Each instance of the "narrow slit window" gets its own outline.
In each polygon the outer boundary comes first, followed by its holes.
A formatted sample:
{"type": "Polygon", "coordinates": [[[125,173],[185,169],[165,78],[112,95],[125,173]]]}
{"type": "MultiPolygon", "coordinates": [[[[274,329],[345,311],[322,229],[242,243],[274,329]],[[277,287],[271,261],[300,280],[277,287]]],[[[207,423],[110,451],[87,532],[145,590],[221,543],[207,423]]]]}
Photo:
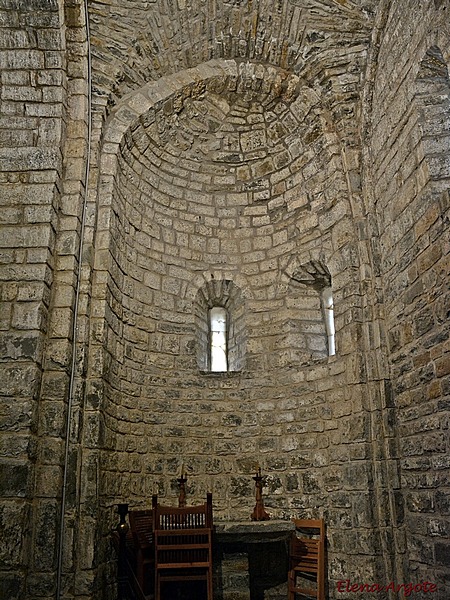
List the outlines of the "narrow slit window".
{"type": "Polygon", "coordinates": [[[322,292],[322,297],[324,316],[327,338],[328,355],[332,356],[336,354],[335,343],[335,336],[334,313],[333,299],[331,287],[325,287],[322,292]]]}
{"type": "Polygon", "coordinates": [[[227,371],[228,369],[228,361],[227,354],[228,350],[227,345],[227,311],[222,307],[214,307],[210,309],[210,370],[214,372],[227,371]]]}

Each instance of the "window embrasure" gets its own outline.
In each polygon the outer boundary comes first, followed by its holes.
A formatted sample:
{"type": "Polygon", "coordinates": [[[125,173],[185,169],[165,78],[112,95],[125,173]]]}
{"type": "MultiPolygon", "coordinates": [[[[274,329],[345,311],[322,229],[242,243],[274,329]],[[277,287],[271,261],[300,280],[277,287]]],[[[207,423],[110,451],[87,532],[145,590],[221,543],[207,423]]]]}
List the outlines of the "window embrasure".
{"type": "Polygon", "coordinates": [[[322,262],[313,260],[299,267],[292,276],[287,299],[290,316],[291,343],[295,347],[298,360],[302,363],[307,363],[311,360],[322,359],[336,354],[333,296],[332,292],[331,275],[327,267],[322,262]]]}
{"type": "Polygon", "coordinates": [[[332,356],[336,354],[335,341],[334,309],[333,299],[331,286],[327,286],[322,289],[321,298],[323,311],[324,315],[325,327],[327,335],[327,345],[328,355],[332,356]]]}
{"type": "Polygon", "coordinates": [[[196,329],[197,364],[201,371],[217,373],[240,371],[244,366],[246,342],[245,314],[243,297],[240,289],[230,280],[219,280],[211,279],[198,291],[194,304],[194,314],[196,329]]]}

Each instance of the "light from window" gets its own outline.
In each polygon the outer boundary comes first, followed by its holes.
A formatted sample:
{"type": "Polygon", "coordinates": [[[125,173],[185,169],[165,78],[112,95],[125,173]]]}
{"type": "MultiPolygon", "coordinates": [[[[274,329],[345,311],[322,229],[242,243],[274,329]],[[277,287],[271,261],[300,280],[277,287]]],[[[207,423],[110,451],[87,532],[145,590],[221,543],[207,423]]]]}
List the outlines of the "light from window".
{"type": "Polygon", "coordinates": [[[227,356],[227,311],[222,307],[214,307],[210,309],[210,370],[214,372],[224,371],[228,371],[227,356]]]}
{"type": "Polygon", "coordinates": [[[322,298],[325,324],[327,336],[328,355],[331,356],[336,355],[335,342],[334,308],[333,303],[332,291],[331,287],[325,287],[322,292],[322,298]]]}

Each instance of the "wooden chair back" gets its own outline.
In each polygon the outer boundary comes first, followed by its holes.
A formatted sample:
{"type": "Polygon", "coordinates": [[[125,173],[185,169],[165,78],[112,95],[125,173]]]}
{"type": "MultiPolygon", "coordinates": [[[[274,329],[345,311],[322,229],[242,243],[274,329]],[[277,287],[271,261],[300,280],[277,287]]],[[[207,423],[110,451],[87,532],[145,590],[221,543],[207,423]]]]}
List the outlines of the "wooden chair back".
{"type": "Polygon", "coordinates": [[[206,582],[206,596],[208,600],[212,600],[212,496],[208,493],[206,503],[197,506],[171,507],[159,505],[156,496],[153,497],[153,530],[155,549],[155,600],[160,600],[162,583],[179,581],[202,580],[206,582]]]}
{"type": "Polygon", "coordinates": [[[136,578],[139,586],[143,593],[146,595],[152,592],[154,587],[154,554],[153,531],[153,513],[150,508],[145,510],[133,510],[129,512],[130,528],[135,552],[136,578]]]}
{"type": "Polygon", "coordinates": [[[142,550],[148,549],[153,547],[153,524],[152,509],[147,509],[145,510],[133,510],[129,512],[130,527],[135,545],[142,550]]]}
{"type": "Polygon", "coordinates": [[[317,600],[325,600],[325,525],[323,519],[293,519],[296,529],[293,533],[290,544],[288,584],[288,600],[295,600],[297,594],[302,598],[313,598],[317,600]]]}

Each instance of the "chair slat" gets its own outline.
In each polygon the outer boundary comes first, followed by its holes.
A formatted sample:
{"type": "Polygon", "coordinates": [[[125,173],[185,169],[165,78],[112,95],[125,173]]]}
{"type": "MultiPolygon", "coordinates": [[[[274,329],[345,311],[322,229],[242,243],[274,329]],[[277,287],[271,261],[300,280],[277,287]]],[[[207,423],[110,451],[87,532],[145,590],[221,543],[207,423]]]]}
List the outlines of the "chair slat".
{"type": "Polygon", "coordinates": [[[288,591],[288,600],[295,600],[296,594],[319,600],[325,600],[325,525],[322,519],[309,520],[303,519],[294,519],[296,530],[291,538],[289,558],[288,591]],[[311,587],[311,583],[315,583],[315,587],[311,587]]]}

